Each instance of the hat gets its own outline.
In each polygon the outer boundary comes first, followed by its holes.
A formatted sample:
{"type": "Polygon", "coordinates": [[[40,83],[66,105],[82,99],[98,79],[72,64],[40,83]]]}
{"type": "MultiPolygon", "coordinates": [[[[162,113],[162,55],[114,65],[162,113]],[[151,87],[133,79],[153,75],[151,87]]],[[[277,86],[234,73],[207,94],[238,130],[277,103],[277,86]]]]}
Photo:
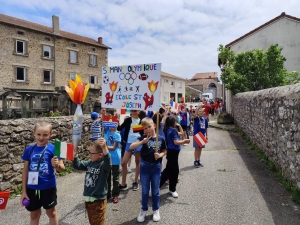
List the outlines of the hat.
{"type": "Polygon", "coordinates": [[[92,120],[93,119],[97,119],[99,116],[100,115],[96,112],[92,112],[91,115],[92,120]]]}

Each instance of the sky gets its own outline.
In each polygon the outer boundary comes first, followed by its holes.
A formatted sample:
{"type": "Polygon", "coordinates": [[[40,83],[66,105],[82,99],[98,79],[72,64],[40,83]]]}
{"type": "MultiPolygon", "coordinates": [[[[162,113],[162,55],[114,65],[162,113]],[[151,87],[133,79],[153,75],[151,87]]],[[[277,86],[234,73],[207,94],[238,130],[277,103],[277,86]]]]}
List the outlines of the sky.
{"type": "Polygon", "coordinates": [[[108,53],[108,66],[115,66],[150,63],[162,63],[162,71],[184,78],[191,79],[196,73],[217,72],[220,76],[220,70],[217,64],[218,46],[221,44],[225,45],[231,42],[272,19],[278,16],[283,12],[294,17],[300,17],[299,0],[245,0],[241,1],[233,0],[113,0],[53,0],[49,1],[41,0],[0,0],[0,13],[52,27],[52,14],[60,17],[60,29],[66,31],[89,37],[96,40],[102,36],[104,44],[112,48],[108,53]]]}

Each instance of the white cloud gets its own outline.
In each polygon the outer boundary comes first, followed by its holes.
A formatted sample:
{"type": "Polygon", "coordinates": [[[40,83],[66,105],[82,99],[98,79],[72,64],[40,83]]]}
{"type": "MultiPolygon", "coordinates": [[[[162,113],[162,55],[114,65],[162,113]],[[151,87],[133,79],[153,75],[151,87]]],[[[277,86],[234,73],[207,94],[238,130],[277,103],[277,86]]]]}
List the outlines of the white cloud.
{"type": "Polygon", "coordinates": [[[218,0],[120,0],[111,1],[79,0],[54,0],[50,1],[38,0],[0,0],[0,13],[6,14],[46,25],[51,27],[51,16],[54,14],[60,17],[60,27],[64,30],[96,39],[102,35],[104,44],[113,48],[109,52],[108,65],[121,65],[154,62],[161,62],[163,71],[182,77],[190,78],[197,72],[220,72],[217,63],[217,49],[220,44],[227,44],[279,15],[284,11],[288,14],[296,17],[300,17],[297,0],[282,1],[278,0],[254,0],[238,1],[230,0],[226,1],[218,0]]]}

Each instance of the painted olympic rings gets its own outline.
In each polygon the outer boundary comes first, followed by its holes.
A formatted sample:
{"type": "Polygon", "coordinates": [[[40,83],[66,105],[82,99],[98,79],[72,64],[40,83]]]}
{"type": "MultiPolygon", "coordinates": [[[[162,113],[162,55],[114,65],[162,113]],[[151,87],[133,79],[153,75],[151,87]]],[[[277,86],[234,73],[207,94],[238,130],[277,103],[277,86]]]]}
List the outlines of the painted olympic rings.
{"type": "Polygon", "coordinates": [[[120,80],[124,80],[125,82],[126,85],[126,80],[130,86],[131,85],[133,84],[135,79],[137,78],[137,74],[134,72],[130,73],[123,74],[125,73],[120,73],[119,76],[120,80]]]}

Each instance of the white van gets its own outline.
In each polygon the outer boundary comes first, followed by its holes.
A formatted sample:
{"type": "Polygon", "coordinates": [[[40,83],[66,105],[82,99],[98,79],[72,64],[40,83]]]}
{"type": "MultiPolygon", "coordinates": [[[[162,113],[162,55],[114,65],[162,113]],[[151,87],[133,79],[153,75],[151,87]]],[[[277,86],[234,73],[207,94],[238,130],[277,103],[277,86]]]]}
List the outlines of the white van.
{"type": "Polygon", "coordinates": [[[201,98],[202,96],[202,100],[204,98],[209,101],[212,100],[214,100],[213,95],[212,93],[202,93],[201,98]]]}

